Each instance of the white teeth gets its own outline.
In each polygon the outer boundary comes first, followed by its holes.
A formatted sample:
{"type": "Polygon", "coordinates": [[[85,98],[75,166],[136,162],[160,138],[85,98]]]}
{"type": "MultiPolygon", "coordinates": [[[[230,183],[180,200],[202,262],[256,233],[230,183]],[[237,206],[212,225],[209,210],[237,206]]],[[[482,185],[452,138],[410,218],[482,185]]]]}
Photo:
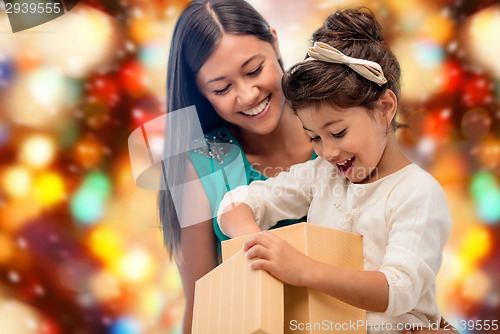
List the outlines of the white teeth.
{"type": "Polygon", "coordinates": [[[267,98],[262,101],[259,105],[250,109],[243,111],[241,112],[246,115],[253,116],[260,114],[267,106],[270,100],[269,95],[267,98]]]}
{"type": "Polygon", "coordinates": [[[354,158],[354,156],[348,159],[342,163],[338,163],[337,165],[342,166],[349,162],[350,161],[354,158]]]}

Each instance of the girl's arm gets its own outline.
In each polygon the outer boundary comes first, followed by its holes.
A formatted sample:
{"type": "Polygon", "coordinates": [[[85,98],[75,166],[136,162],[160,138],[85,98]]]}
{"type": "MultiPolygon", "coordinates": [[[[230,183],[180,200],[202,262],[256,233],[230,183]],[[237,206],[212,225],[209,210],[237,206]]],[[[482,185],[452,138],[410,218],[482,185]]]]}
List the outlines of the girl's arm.
{"type": "Polygon", "coordinates": [[[297,286],[306,286],[323,292],[356,307],[376,312],[383,312],[387,309],[389,289],[387,281],[383,273],[376,271],[361,271],[344,268],[322,263],[314,260],[299,251],[282,239],[269,232],[262,232],[247,239],[244,246],[248,258],[253,259],[250,264],[251,268],[265,270],[278,279],[286,283],[297,286]]]}
{"type": "Polygon", "coordinates": [[[247,204],[243,203],[237,204],[232,204],[224,209],[222,214],[219,219],[219,224],[222,232],[229,237],[233,238],[254,233],[260,232],[261,230],[258,225],[254,218],[254,215],[252,210],[247,204]]]}
{"type": "Polygon", "coordinates": [[[281,220],[302,218],[307,214],[314,192],[321,183],[321,176],[317,169],[322,160],[318,158],[317,161],[309,161],[305,163],[292,166],[289,172],[283,172],[276,176],[265,181],[255,181],[247,186],[240,186],[226,194],[220,204],[217,215],[219,224],[223,233],[232,238],[269,229],[281,220]]]}

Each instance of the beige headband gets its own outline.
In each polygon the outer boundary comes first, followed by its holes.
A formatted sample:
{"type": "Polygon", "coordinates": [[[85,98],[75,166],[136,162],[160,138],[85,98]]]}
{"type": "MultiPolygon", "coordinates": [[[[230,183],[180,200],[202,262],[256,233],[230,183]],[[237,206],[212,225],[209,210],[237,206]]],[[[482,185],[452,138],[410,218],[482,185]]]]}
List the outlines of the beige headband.
{"type": "Polygon", "coordinates": [[[362,76],[371,81],[377,83],[380,87],[388,81],[384,76],[382,68],[378,63],[362,59],[354,58],[345,55],[334,47],[322,42],[315,42],[313,47],[308,48],[308,55],[313,58],[306,59],[309,60],[314,60],[313,59],[332,63],[345,64],[362,76]]]}

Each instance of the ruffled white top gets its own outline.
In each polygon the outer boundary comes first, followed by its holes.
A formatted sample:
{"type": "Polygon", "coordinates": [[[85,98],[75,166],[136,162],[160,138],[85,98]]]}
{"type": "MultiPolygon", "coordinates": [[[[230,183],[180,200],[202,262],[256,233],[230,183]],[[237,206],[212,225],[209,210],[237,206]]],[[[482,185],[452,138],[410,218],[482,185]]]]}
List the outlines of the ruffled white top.
{"type": "Polygon", "coordinates": [[[364,269],[381,271],[386,276],[389,286],[389,300],[387,309],[384,313],[367,312],[367,323],[372,324],[409,324],[418,323],[426,327],[441,320],[435,296],[436,279],[442,260],[443,248],[451,230],[452,221],[444,193],[439,183],[428,173],[416,165],[411,164],[394,173],[369,184],[354,184],[338,172],[337,168],[319,156],[317,159],[293,166],[290,170],[265,181],[255,181],[247,186],[241,186],[226,194],[219,207],[217,218],[229,204],[244,202],[252,208],[256,221],[263,230],[269,229],[278,221],[307,215],[309,223],[356,233],[363,235],[364,269]]]}

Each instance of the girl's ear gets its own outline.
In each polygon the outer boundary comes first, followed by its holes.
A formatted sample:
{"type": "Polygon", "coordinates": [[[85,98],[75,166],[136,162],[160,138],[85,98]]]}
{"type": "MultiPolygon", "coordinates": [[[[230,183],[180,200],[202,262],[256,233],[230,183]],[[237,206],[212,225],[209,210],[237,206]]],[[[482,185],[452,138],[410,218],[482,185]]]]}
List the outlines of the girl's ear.
{"type": "Polygon", "coordinates": [[[270,27],[271,34],[273,35],[274,39],[273,43],[272,44],[275,51],[276,57],[278,60],[281,59],[281,55],[280,53],[278,39],[276,30],[274,28],[270,27]]]}
{"type": "Polygon", "coordinates": [[[381,119],[384,124],[391,124],[392,121],[396,114],[397,108],[397,99],[393,91],[389,89],[386,89],[384,93],[379,100],[381,108],[380,110],[382,118],[381,119]]]}

